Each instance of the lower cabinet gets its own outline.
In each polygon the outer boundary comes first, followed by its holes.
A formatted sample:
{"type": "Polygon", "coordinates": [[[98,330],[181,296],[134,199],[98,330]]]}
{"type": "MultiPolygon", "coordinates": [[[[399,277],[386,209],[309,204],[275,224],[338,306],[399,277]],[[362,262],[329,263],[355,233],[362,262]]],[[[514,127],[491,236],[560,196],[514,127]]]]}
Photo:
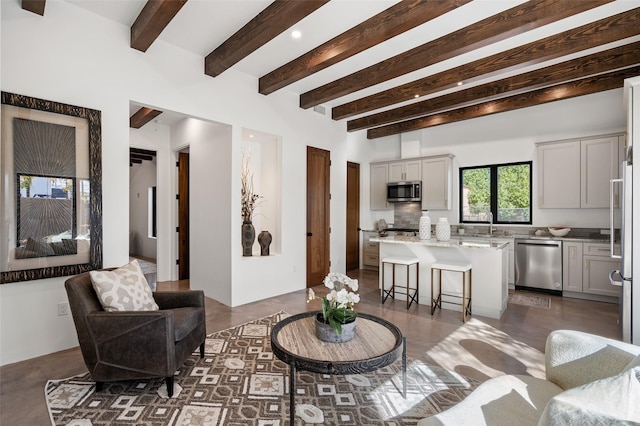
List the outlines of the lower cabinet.
{"type": "Polygon", "coordinates": [[[363,269],[372,269],[379,270],[379,243],[370,241],[370,239],[378,236],[378,233],[374,231],[363,231],[363,269]]]}
{"type": "Polygon", "coordinates": [[[570,297],[572,293],[587,295],[605,296],[619,298],[619,288],[610,284],[609,277],[610,271],[619,268],[619,261],[610,257],[610,244],[570,242],[564,241],[563,246],[563,293],[570,297]]]}

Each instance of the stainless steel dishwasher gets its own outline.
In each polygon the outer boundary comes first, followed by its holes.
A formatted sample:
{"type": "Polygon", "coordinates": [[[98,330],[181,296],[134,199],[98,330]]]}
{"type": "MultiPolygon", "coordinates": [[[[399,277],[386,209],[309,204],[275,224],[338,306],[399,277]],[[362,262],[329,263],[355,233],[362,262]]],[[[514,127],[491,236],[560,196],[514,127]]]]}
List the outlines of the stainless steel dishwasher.
{"type": "Polygon", "coordinates": [[[533,239],[515,239],[515,284],[516,288],[536,289],[543,290],[547,292],[558,293],[562,293],[562,241],[555,240],[533,239]]]}

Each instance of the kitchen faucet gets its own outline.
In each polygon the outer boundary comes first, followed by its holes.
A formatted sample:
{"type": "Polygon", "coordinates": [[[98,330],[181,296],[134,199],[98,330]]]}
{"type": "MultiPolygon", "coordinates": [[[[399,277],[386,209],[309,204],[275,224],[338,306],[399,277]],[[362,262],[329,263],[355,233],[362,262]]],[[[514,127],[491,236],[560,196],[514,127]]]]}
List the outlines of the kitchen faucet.
{"type": "Polygon", "coordinates": [[[489,235],[492,236],[493,234],[493,214],[490,210],[490,212],[488,212],[489,224],[489,235]]]}

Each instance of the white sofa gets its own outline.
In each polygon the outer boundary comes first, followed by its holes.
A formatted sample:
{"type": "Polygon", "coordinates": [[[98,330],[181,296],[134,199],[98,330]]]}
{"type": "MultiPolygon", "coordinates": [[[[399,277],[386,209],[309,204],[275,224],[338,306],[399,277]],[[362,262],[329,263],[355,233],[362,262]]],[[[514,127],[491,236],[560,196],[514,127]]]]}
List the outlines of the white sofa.
{"type": "Polygon", "coordinates": [[[545,352],[546,380],[524,375],[507,375],[494,378],[483,383],[459,404],[439,414],[419,421],[418,426],[455,425],[579,425],[640,424],[640,347],[614,340],[576,331],[560,330],[551,333],[547,338],[545,352]]]}

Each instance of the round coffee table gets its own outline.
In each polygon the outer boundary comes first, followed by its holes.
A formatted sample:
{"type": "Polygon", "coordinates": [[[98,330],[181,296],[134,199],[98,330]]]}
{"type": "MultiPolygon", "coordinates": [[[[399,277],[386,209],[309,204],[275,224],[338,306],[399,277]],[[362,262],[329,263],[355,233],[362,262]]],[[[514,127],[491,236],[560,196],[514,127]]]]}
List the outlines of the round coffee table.
{"type": "Polygon", "coordinates": [[[295,415],[296,371],[301,370],[324,374],[357,374],[374,371],[391,364],[401,356],[402,362],[403,385],[402,394],[406,398],[406,340],[398,328],[386,320],[367,314],[358,314],[355,336],[353,340],[343,343],[331,343],[320,341],[315,335],[315,317],[318,312],[306,312],[286,318],[275,325],[271,334],[271,346],[274,354],[281,360],[290,365],[290,424],[294,425],[295,415]]]}

